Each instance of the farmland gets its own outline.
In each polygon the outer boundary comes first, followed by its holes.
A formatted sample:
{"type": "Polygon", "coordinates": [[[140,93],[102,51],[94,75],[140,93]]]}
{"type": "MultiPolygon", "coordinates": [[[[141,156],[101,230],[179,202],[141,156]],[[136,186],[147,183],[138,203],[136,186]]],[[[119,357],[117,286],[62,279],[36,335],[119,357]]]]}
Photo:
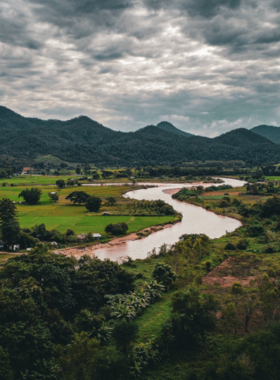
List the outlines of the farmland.
{"type": "MultiPolygon", "coordinates": [[[[7,187],[0,187],[0,198],[6,197],[17,203],[18,216],[21,228],[30,228],[37,224],[44,223],[48,230],[56,229],[61,232],[65,232],[69,228],[73,229],[76,234],[91,232],[99,233],[104,236],[104,227],[111,223],[117,223],[124,222],[128,224],[129,228],[128,232],[130,233],[139,231],[145,228],[160,224],[164,224],[174,219],[174,216],[133,215],[126,207],[134,201],[123,198],[122,194],[129,191],[130,187],[126,186],[83,187],[78,189],[84,191],[88,194],[97,196],[102,198],[103,204],[98,213],[89,213],[83,205],[80,206],[72,204],[64,198],[76,188],[65,188],[59,191],[59,203],[53,204],[47,193],[58,190],[52,186],[40,186],[42,194],[39,204],[34,206],[23,204],[18,204],[21,199],[17,197],[21,191],[27,187],[21,186],[7,187]],[[106,198],[114,196],[117,202],[117,206],[110,206],[106,205],[106,198]],[[110,212],[111,216],[101,216],[104,211],[110,212]]],[[[48,177],[38,177],[42,182],[48,180],[48,177]]]]}

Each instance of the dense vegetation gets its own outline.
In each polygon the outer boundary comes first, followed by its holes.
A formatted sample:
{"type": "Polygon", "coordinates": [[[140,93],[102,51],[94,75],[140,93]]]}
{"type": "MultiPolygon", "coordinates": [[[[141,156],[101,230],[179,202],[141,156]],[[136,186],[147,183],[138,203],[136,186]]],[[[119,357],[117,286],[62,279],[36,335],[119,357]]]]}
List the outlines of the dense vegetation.
{"type": "MultiPolygon", "coordinates": [[[[234,216],[242,221],[242,228],[219,239],[211,240],[206,235],[183,235],[178,243],[172,247],[162,246],[158,255],[153,252],[146,260],[124,259],[122,265],[83,256],[80,260],[51,253],[39,243],[32,252],[8,260],[0,270],[0,379],[11,380],[25,379],[70,380],[131,380],[135,378],[150,380],[237,380],[274,380],[280,377],[279,355],[280,269],[280,209],[279,186],[275,183],[251,184],[237,190],[221,184],[218,188],[197,189],[194,197],[182,189],[178,198],[204,207],[219,214],[234,216]]],[[[4,199],[0,205],[1,228],[6,224],[13,223],[18,228],[15,205],[4,199]]],[[[29,232],[35,239],[43,235],[47,240],[49,232],[40,224],[29,232]]],[[[151,203],[143,201],[134,206],[143,209],[166,207],[157,201],[151,203]]],[[[73,236],[73,231],[68,230],[67,237],[73,236]]],[[[70,206],[76,208],[85,206],[70,206]]]]}
{"type": "Polygon", "coordinates": [[[1,155],[27,162],[35,159],[39,156],[51,155],[70,162],[94,163],[98,166],[119,165],[130,165],[135,166],[139,165],[171,163],[179,163],[196,160],[219,160],[223,161],[236,160],[243,160],[249,164],[260,163],[280,162],[280,152],[278,146],[265,138],[245,129],[238,129],[213,139],[197,136],[183,136],[170,131],[167,131],[155,126],[149,126],[135,132],[124,133],[111,130],[84,116],[67,121],[51,120],[45,121],[37,119],[25,118],[4,107],[0,107],[1,155]]]}

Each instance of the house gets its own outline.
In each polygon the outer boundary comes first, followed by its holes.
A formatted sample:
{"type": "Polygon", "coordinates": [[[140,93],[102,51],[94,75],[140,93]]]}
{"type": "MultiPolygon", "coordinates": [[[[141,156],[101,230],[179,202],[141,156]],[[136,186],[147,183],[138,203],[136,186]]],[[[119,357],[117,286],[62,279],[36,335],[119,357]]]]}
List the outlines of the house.
{"type": "Polygon", "coordinates": [[[93,233],[93,235],[92,235],[95,240],[100,240],[101,236],[101,234],[97,233],[93,233]]]}
{"type": "Polygon", "coordinates": [[[58,243],[54,241],[50,243],[52,247],[53,246],[58,246],[58,243]]]}
{"type": "Polygon", "coordinates": [[[110,213],[108,212],[103,212],[103,214],[101,215],[106,216],[110,216],[110,213]]]}
{"type": "Polygon", "coordinates": [[[84,240],[86,238],[86,234],[85,233],[81,233],[83,234],[77,235],[77,239],[84,240]]]}
{"type": "Polygon", "coordinates": [[[31,248],[26,248],[26,251],[29,252],[33,249],[31,248]]]}
{"type": "Polygon", "coordinates": [[[17,244],[10,246],[9,249],[15,251],[19,250],[20,249],[20,245],[18,244],[17,244]]]}

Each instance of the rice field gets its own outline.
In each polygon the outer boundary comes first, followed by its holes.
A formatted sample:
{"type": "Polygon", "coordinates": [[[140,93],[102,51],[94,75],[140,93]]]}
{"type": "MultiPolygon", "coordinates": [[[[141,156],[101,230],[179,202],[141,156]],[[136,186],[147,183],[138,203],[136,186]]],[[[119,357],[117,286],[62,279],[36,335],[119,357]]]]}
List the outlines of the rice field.
{"type": "Polygon", "coordinates": [[[99,213],[89,213],[84,205],[78,206],[65,199],[67,195],[73,191],[84,191],[89,194],[101,197],[104,203],[107,197],[116,197],[118,205],[132,201],[128,199],[122,198],[122,194],[130,190],[130,187],[126,186],[83,187],[65,188],[59,191],[55,188],[50,186],[41,186],[42,195],[38,205],[33,205],[19,204],[18,202],[24,199],[17,197],[26,186],[22,187],[0,187],[0,198],[6,197],[16,202],[18,213],[18,217],[21,228],[32,228],[34,225],[44,223],[48,230],[55,229],[64,233],[69,228],[73,229],[77,234],[90,232],[99,233],[104,236],[104,229],[108,224],[124,222],[128,224],[129,228],[128,233],[135,232],[155,225],[164,224],[174,219],[174,216],[143,216],[121,215],[102,216],[102,212],[108,211],[112,214],[117,214],[118,206],[111,207],[107,206],[103,203],[99,213]],[[59,195],[59,203],[53,204],[48,195],[49,191],[57,191],[59,195]]]}

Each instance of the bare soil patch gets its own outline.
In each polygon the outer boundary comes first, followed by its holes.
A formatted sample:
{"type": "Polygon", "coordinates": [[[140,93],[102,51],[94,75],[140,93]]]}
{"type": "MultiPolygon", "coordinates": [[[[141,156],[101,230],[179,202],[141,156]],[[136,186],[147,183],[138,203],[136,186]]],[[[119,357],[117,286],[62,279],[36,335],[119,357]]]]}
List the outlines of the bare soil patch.
{"type": "Polygon", "coordinates": [[[235,282],[239,282],[242,285],[249,285],[252,280],[253,282],[256,278],[256,275],[253,273],[257,263],[249,257],[245,257],[237,258],[229,257],[220,265],[216,267],[203,278],[203,283],[206,285],[219,285],[222,287],[231,287],[235,282]]]}

